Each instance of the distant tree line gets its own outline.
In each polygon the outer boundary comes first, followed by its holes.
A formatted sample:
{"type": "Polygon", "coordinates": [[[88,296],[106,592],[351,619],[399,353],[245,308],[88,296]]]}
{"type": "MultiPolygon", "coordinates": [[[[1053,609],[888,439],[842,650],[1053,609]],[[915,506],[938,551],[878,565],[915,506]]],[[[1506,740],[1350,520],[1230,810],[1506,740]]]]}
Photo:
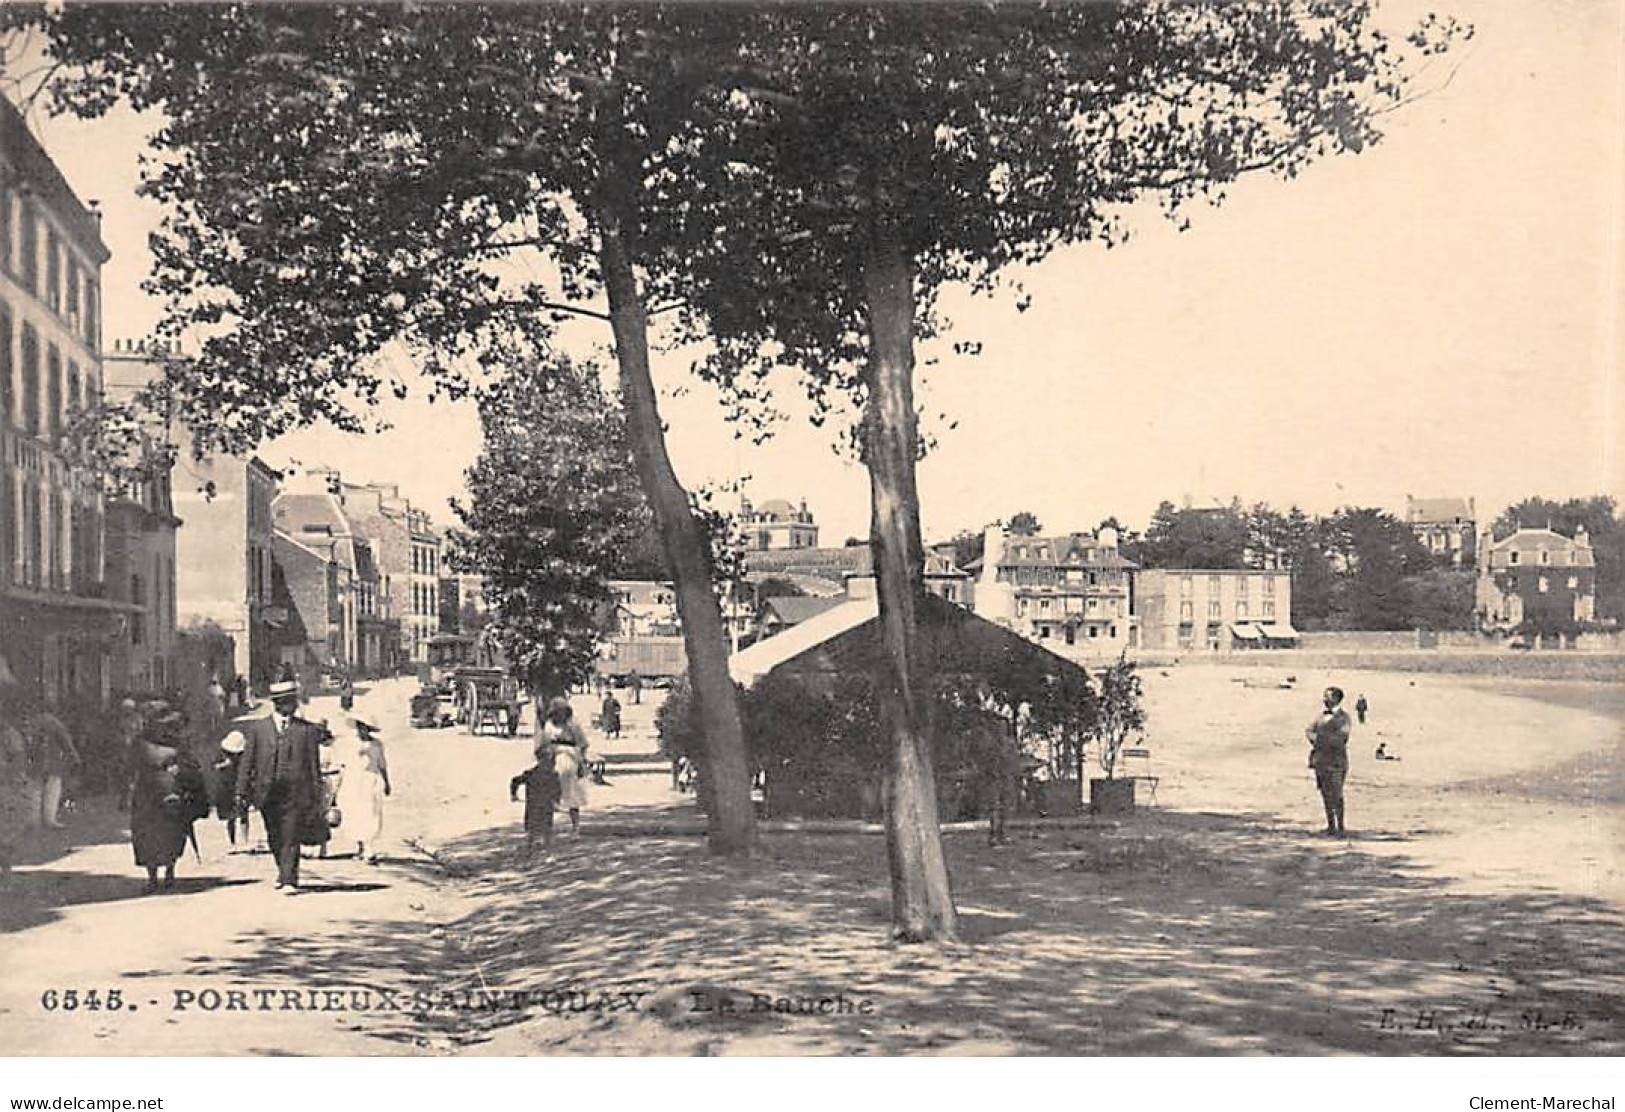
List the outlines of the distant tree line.
{"type": "MultiPolygon", "coordinates": [[[[1343,507],[1328,516],[1311,515],[1295,505],[1283,511],[1263,502],[1247,505],[1237,498],[1226,506],[1182,508],[1163,500],[1143,533],[1124,528],[1113,516],[1098,525],[1118,530],[1121,553],[1144,568],[1276,569],[1289,572],[1292,584],[1292,619],[1301,629],[1452,630],[1474,628],[1474,574],[1428,552],[1407,524],[1388,511],[1372,507],[1343,507]]],[[[1572,538],[1582,525],[1590,536],[1596,558],[1597,616],[1601,620],[1625,618],[1625,533],[1614,498],[1595,496],[1559,502],[1531,496],[1507,508],[1493,522],[1492,533],[1498,541],[1521,527],[1546,528],[1572,538]]],[[[983,533],[965,529],[947,541],[961,567],[982,557],[983,533]]],[[[1025,510],[1010,517],[1010,532],[1038,533],[1038,519],[1025,510]]]]}

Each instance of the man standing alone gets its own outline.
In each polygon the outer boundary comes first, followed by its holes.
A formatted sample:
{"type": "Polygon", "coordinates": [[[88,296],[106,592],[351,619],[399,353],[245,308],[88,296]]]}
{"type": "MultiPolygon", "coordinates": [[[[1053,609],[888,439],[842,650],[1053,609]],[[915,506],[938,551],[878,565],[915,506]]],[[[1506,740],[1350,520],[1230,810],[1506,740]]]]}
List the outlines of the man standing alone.
{"type": "Polygon", "coordinates": [[[301,835],[312,823],[322,821],[320,786],[320,742],[324,732],[319,727],[294,715],[299,699],[297,683],[281,680],[270,687],[273,714],[243,723],[239,730],[244,740],[235,790],[238,814],[245,815],[250,802],[261,812],[278,872],[276,887],[292,893],[298,889],[301,835]]]}
{"type": "Polygon", "coordinates": [[[1323,800],[1327,822],[1326,835],[1331,836],[1345,835],[1344,818],[1344,784],[1348,767],[1347,749],[1351,728],[1349,715],[1341,705],[1345,693],[1336,686],[1325,689],[1323,696],[1323,712],[1306,728],[1306,736],[1311,746],[1308,764],[1315,772],[1317,785],[1323,800]]]}

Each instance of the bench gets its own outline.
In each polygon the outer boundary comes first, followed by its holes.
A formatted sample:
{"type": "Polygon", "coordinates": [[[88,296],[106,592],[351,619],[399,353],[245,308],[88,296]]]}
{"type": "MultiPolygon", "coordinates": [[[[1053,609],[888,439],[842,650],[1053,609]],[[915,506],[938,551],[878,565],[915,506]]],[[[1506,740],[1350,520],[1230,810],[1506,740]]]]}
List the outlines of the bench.
{"type": "Polygon", "coordinates": [[[1150,803],[1155,805],[1157,788],[1161,778],[1151,771],[1151,750],[1146,747],[1123,748],[1119,756],[1124,771],[1120,774],[1121,778],[1147,783],[1150,791],[1150,803]]]}

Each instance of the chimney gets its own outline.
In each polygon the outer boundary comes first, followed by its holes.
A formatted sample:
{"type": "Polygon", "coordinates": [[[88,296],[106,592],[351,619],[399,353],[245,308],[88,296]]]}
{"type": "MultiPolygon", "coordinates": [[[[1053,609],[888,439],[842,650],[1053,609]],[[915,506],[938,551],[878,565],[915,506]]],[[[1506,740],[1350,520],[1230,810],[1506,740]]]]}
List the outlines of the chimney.
{"type": "Polygon", "coordinates": [[[1005,534],[1002,522],[995,522],[986,527],[984,533],[983,562],[978,582],[983,585],[990,585],[996,582],[998,565],[1003,556],[1005,544],[1005,534]]]}

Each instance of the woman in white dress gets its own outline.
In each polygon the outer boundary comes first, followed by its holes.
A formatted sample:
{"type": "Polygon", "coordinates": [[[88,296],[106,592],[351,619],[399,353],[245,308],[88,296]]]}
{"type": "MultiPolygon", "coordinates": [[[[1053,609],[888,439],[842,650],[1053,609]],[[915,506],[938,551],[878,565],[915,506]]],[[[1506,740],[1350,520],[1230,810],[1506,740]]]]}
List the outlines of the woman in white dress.
{"type": "Polygon", "coordinates": [[[552,749],[561,791],[557,808],[568,812],[572,835],[579,834],[580,811],[586,804],[585,780],[587,765],[587,737],[574,719],[570,703],[563,697],[555,697],[550,703],[538,730],[536,747],[538,754],[545,745],[552,749]]]}
{"type": "Polygon", "coordinates": [[[356,859],[364,859],[370,864],[377,864],[384,817],[384,799],[392,793],[384,749],[376,727],[357,717],[351,721],[353,735],[338,744],[335,758],[343,771],[337,801],[342,817],[340,830],[356,842],[356,859]]]}

